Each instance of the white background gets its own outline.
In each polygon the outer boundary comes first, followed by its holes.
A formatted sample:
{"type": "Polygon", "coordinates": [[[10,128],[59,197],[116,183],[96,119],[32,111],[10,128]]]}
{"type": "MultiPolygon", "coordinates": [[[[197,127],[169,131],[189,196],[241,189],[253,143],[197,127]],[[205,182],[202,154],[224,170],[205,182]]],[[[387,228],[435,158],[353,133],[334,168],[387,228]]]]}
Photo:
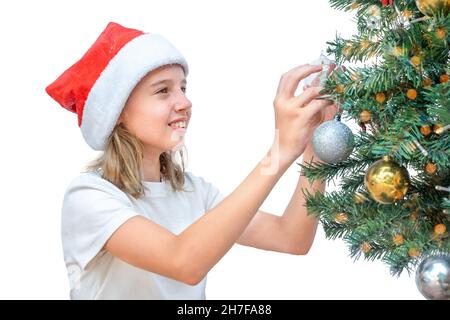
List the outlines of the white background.
{"type": "MultiPolygon", "coordinates": [[[[62,108],[44,93],[45,87],[82,56],[110,20],[126,26],[162,34],[177,46],[189,61],[188,95],[193,103],[193,117],[185,140],[189,153],[188,170],[212,182],[226,194],[232,191],[263,157],[272,142],[274,126],[272,102],[281,74],[296,66],[316,59],[337,31],[348,38],[356,29],[350,14],[331,9],[327,0],[228,1],[40,1],[4,2],[0,15],[2,42],[0,68],[2,121],[0,131],[3,150],[1,160],[2,175],[1,192],[2,205],[0,220],[0,299],[69,299],[69,289],[62,253],[60,234],[60,212],[64,191],[68,184],[96,154],[83,141],[75,115],[62,108]]],[[[352,261],[343,242],[326,240],[321,226],[313,246],[307,256],[294,256],[248,248],[237,245],[213,268],[208,277],[207,299],[422,299],[415,286],[414,277],[404,274],[398,279],[390,276],[388,267],[379,262],[352,261]]],[[[282,213],[292,195],[299,176],[299,166],[294,163],[281,179],[260,209],[277,214],[282,213]]]]}

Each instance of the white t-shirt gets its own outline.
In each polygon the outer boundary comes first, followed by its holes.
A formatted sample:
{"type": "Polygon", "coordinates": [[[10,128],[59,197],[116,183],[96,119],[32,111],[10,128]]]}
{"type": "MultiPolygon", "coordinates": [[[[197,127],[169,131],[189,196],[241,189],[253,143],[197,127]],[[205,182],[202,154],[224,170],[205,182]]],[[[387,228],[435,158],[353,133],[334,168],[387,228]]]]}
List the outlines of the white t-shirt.
{"type": "Polygon", "coordinates": [[[223,199],[223,194],[212,184],[189,172],[185,173],[185,189],[193,192],[179,191],[173,192],[169,181],[155,182],[143,181],[146,196],[136,199],[101,177],[99,173],[89,172],[76,177],[69,185],[64,196],[62,211],[62,241],[64,256],[70,283],[70,295],[72,299],[205,299],[206,276],[199,284],[192,286],[133,266],[113,256],[102,248],[111,235],[125,222],[132,217],[140,215],[149,219],[176,234],[180,233],[223,199]]]}

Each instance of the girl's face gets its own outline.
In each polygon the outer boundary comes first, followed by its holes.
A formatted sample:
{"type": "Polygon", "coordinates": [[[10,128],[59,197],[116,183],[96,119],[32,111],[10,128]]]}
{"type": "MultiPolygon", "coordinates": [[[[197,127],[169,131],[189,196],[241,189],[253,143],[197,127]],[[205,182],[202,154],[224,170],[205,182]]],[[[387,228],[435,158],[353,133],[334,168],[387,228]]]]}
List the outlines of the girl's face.
{"type": "Polygon", "coordinates": [[[177,150],[184,142],[184,137],[191,115],[192,104],[187,98],[185,94],[186,86],[186,78],[182,67],[178,65],[167,65],[154,70],[141,80],[131,93],[120,117],[117,123],[123,123],[125,127],[143,143],[145,149],[161,153],[170,150],[177,150]]]}

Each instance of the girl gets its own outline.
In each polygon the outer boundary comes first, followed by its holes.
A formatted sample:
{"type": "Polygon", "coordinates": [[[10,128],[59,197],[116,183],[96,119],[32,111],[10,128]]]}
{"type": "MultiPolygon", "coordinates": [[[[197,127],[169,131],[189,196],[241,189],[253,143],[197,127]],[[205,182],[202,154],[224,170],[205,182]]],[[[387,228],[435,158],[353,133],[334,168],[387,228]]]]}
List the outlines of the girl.
{"type": "Polygon", "coordinates": [[[178,50],[163,37],[124,27],[115,23],[110,23],[83,57],[46,88],[49,95],[65,108],[76,113],[84,139],[95,150],[103,151],[85,172],[71,182],[65,193],[62,210],[62,239],[65,262],[69,273],[72,299],[205,299],[206,274],[235,243],[262,249],[299,255],[307,253],[312,244],[317,224],[316,219],[307,215],[300,189],[307,188],[311,192],[324,191],[324,185],[320,183],[309,185],[304,177],[300,178],[291,200],[282,216],[272,215],[258,209],[287,168],[303,153],[303,161],[310,161],[313,155],[310,141],[313,130],[322,122],[333,118],[336,108],[331,101],[315,99],[319,96],[320,87],[307,88],[299,97],[294,95],[299,82],[307,76],[321,70],[320,66],[302,65],[282,75],[274,102],[275,118],[275,138],[267,153],[235,190],[225,198],[213,185],[202,178],[184,170],[182,146],[193,108],[185,93],[188,65],[178,50]],[[176,161],[177,153],[181,158],[181,164],[176,161]]]}

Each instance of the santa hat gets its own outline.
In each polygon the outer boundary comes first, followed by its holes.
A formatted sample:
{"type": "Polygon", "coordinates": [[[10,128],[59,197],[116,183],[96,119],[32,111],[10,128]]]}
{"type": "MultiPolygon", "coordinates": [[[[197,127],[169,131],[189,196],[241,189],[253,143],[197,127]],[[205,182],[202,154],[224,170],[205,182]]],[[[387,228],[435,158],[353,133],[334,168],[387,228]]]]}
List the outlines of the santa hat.
{"type": "Polygon", "coordinates": [[[63,107],[78,114],[78,125],[87,144],[94,150],[104,150],[106,141],[112,131],[131,92],[141,79],[152,70],[165,65],[178,64],[182,66],[186,76],[188,72],[188,66],[186,60],[176,48],[166,39],[160,35],[147,33],[134,29],[126,28],[114,22],[110,22],[98,38],[81,59],[68,69],[51,84],[46,88],[46,92],[63,107]]]}

